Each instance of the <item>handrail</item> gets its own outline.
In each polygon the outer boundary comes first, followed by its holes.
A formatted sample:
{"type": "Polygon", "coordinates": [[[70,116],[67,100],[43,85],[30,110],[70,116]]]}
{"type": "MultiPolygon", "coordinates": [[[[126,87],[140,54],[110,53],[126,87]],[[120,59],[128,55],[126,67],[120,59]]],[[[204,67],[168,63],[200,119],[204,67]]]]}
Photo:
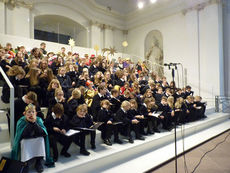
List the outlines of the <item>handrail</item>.
{"type": "Polygon", "coordinates": [[[222,111],[223,112],[230,112],[230,97],[218,96],[219,95],[215,96],[215,111],[218,112],[222,111]],[[220,107],[221,104],[222,110],[220,107]]]}
{"type": "Polygon", "coordinates": [[[13,146],[14,136],[14,87],[11,83],[9,79],[1,67],[0,66],[0,71],[2,75],[10,89],[10,137],[11,147],[13,146]]]}

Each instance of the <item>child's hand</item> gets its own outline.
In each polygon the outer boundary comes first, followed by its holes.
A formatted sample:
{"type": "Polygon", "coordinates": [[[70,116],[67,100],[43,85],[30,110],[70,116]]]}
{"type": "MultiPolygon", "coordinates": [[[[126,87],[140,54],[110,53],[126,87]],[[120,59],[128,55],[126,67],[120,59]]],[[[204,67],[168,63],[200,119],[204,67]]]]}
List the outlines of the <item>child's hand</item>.
{"type": "Polygon", "coordinates": [[[140,122],[136,119],[133,119],[132,122],[132,124],[138,124],[140,122]]]}
{"type": "Polygon", "coordinates": [[[61,132],[61,130],[59,128],[55,127],[53,127],[53,130],[56,132],[61,132]]]}
{"type": "Polygon", "coordinates": [[[112,121],[108,120],[110,121],[107,121],[107,124],[112,124],[112,121]]]}
{"type": "Polygon", "coordinates": [[[62,129],[61,132],[62,134],[66,134],[66,130],[64,129],[62,129]]]}

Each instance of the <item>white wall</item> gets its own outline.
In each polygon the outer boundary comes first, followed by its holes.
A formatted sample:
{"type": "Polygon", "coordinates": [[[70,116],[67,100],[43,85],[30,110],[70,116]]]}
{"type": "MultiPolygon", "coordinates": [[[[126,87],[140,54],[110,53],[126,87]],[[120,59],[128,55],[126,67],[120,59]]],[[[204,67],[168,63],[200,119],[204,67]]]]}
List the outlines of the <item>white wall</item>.
{"type": "Polygon", "coordinates": [[[5,7],[4,3],[0,2],[0,33],[3,33],[4,35],[5,31],[5,7]]]}
{"type": "Polygon", "coordinates": [[[230,95],[230,61],[230,48],[229,50],[230,44],[230,1],[228,0],[224,0],[224,3],[225,5],[223,9],[223,18],[224,26],[223,24],[224,38],[224,45],[223,43],[224,51],[224,70],[225,68],[224,74],[225,78],[224,79],[225,84],[224,87],[224,94],[229,97],[230,95]]]}
{"type": "MultiPolygon", "coordinates": [[[[188,72],[187,80],[189,85],[191,85],[195,91],[196,94],[199,94],[198,90],[200,85],[200,95],[204,97],[212,98],[216,95],[220,94],[219,80],[220,82],[219,73],[219,43],[218,8],[217,4],[207,6],[204,10],[199,11],[200,25],[199,29],[200,33],[200,61],[198,58],[198,34],[197,11],[195,10],[189,12],[184,15],[181,13],[166,17],[156,21],[147,24],[140,27],[129,30],[128,37],[128,44],[129,42],[128,51],[129,54],[135,54],[143,59],[144,57],[144,41],[146,36],[150,31],[155,30],[159,30],[162,34],[163,38],[163,42],[164,62],[178,62],[182,63],[188,72]],[[199,75],[199,62],[200,64],[200,78],[199,75]]],[[[171,80],[171,75],[165,67],[166,77],[171,80]]]]}
{"type": "Polygon", "coordinates": [[[113,44],[118,52],[123,52],[122,42],[125,40],[123,33],[123,31],[115,29],[114,31],[113,29],[113,44]]]}
{"type": "MultiPolygon", "coordinates": [[[[92,19],[87,15],[81,11],[83,9],[76,9],[68,6],[69,2],[65,5],[62,4],[63,2],[52,3],[48,2],[33,2],[33,9],[31,10],[21,7],[10,8],[6,8],[6,13],[5,11],[5,7],[4,3],[0,2],[0,33],[12,35],[16,35],[25,37],[30,38],[34,38],[34,17],[42,15],[60,15],[67,18],[71,19],[78,23],[82,26],[88,31],[82,32],[77,35],[78,40],[77,41],[77,45],[82,46],[89,47],[93,48],[96,43],[101,48],[113,46],[117,47],[119,46],[119,50],[121,50],[118,41],[123,39],[123,35],[119,33],[122,31],[115,29],[111,30],[112,26],[107,26],[111,29],[101,29],[101,26],[98,25],[103,25],[106,23],[100,23],[96,25],[91,26],[90,24],[92,19]],[[116,36],[116,38],[113,37],[116,36]]],[[[53,29],[52,30],[57,33],[58,26],[54,28],[46,28],[46,26],[41,26],[36,29],[47,30],[53,29]]],[[[60,33],[66,33],[65,29],[61,26],[59,32],[60,33]]],[[[82,5],[79,1],[79,5],[82,5]]],[[[92,20],[96,22],[98,20],[92,20]]]]}
{"type": "Polygon", "coordinates": [[[90,37],[91,42],[90,47],[93,48],[94,48],[95,45],[98,45],[100,49],[101,47],[102,49],[102,47],[101,43],[102,45],[101,38],[102,40],[101,34],[101,30],[98,26],[94,25],[91,26],[90,34],[91,38],[90,37]]]}
{"type": "Polygon", "coordinates": [[[218,6],[216,5],[211,5],[204,9],[205,10],[200,11],[200,34],[201,48],[200,46],[201,54],[201,68],[200,72],[201,82],[201,93],[205,93],[208,92],[208,94],[220,95],[220,71],[222,70],[220,66],[220,59],[224,57],[220,57],[220,41],[219,35],[218,6]]]}
{"type": "Polygon", "coordinates": [[[105,28],[105,29],[104,33],[105,32],[104,36],[105,34],[105,38],[104,41],[105,39],[105,44],[104,44],[106,48],[113,47],[113,38],[114,40],[113,35],[113,30],[109,28],[105,28]]]}
{"type": "MultiPolygon", "coordinates": [[[[41,42],[45,42],[46,44],[46,48],[47,52],[52,52],[56,53],[60,52],[62,46],[66,48],[66,52],[71,51],[71,47],[68,45],[51,42],[41,40],[27,39],[29,38],[14,36],[10,35],[0,34],[0,44],[4,46],[6,45],[6,43],[10,42],[15,49],[18,46],[25,46],[27,51],[29,51],[33,48],[35,47],[39,47],[41,42]]],[[[90,55],[92,54],[96,55],[96,53],[94,49],[92,48],[88,48],[75,46],[74,48],[73,46],[73,52],[79,53],[80,57],[84,57],[84,53],[85,55],[86,53],[90,55]]],[[[109,55],[108,58],[111,59],[113,58],[116,59],[119,57],[122,57],[123,55],[128,58],[130,58],[132,59],[133,57],[129,55],[120,53],[118,52],[119,53],[115,53],[114,56],[109,55]]],[[[101,50],[99,50],[98,53],[99,56],[101,54],[101,50]]],[[[107,57],[107,54],[106,55],[107,57]]]]}
{"type": "Polygon", "coordinates": [[[6,23],[3,25],[6,25],[6,34],[16,35],[25,37],[29,38],[30,36],[30,13],[29,9],[21,7],[16,7],[12,9],[7,7],[6,8],[6,23]]]}
{"type": "Polygon", "coordinates": [[[87,47],[87,32],[89,31],[84,30],[82,31],[81,32],[77,34],[76,43],[77,46],[86,47],[87,47]]]}

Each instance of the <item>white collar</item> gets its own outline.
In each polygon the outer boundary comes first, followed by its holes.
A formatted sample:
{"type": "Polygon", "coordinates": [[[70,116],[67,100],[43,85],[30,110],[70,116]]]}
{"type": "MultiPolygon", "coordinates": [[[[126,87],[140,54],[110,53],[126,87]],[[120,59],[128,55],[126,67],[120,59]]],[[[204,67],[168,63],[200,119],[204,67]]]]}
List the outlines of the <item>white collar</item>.
{"type": "Polygon", "coordinates": [[[54,112],[51,113],[53,114],[51,114],[54,119],[56,119],[57,118],[54,112]]]}
{"type": "Polygon", "coordinates": [[[58,104],[60,102],[57,98],[56,96],[55,99],[57,102],[58,104]]]}
{"type": "Polygon", "coordinates": [[[18,82],[19,81],[21,80],[16,77],[18,76],[15,76],[15,78],[18,82]]]}
{"type": "Polygon", "coordinates": [[[99,92],[98,94],[100,98],[104,96],[103,95],[102,96],[99,92]]]}
{"type": "Polygon", "coordinates": [[[126,112],[122,107],[121,109],[125,114],[126,112]]]}
{"type": "Polygon", "coordinates": [[[25,98],[25,94],[22,98],[22,100],[26,103],[25,99],[26,100],[25,98]]]}

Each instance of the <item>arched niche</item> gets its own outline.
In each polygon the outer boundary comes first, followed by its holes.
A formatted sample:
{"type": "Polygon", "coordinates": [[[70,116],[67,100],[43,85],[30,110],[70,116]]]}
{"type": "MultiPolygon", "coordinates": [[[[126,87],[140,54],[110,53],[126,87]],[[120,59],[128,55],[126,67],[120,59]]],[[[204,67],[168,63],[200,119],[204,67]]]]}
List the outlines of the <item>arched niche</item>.
{"type": "Polygon", "coordinates": [[[164,75],[163,62],[163,38],[161,32],[157,30],[152,30],[146,35],[145,40],[145,60],[146,60],[149,67],[154,73],[162,77],[164,75]]]}
{"type": "Polygon", "coordinates": [[[64,16],[58,15],[40,15],[34,17],[34,29],[35,33],[34,37],[37,39],[47,40],[48,41],[52,41],[60,43],[63,43],[62,40],[69,40],[67,39],[72,38],[75,40],[76,46],[87,47],[87,30],[86,28],[75,21],[71,19],[64,16]],[[51,37],[55,37],[51,40],[51,37]],[[47,34],[49,38],[47,38],[47,34]]]}

